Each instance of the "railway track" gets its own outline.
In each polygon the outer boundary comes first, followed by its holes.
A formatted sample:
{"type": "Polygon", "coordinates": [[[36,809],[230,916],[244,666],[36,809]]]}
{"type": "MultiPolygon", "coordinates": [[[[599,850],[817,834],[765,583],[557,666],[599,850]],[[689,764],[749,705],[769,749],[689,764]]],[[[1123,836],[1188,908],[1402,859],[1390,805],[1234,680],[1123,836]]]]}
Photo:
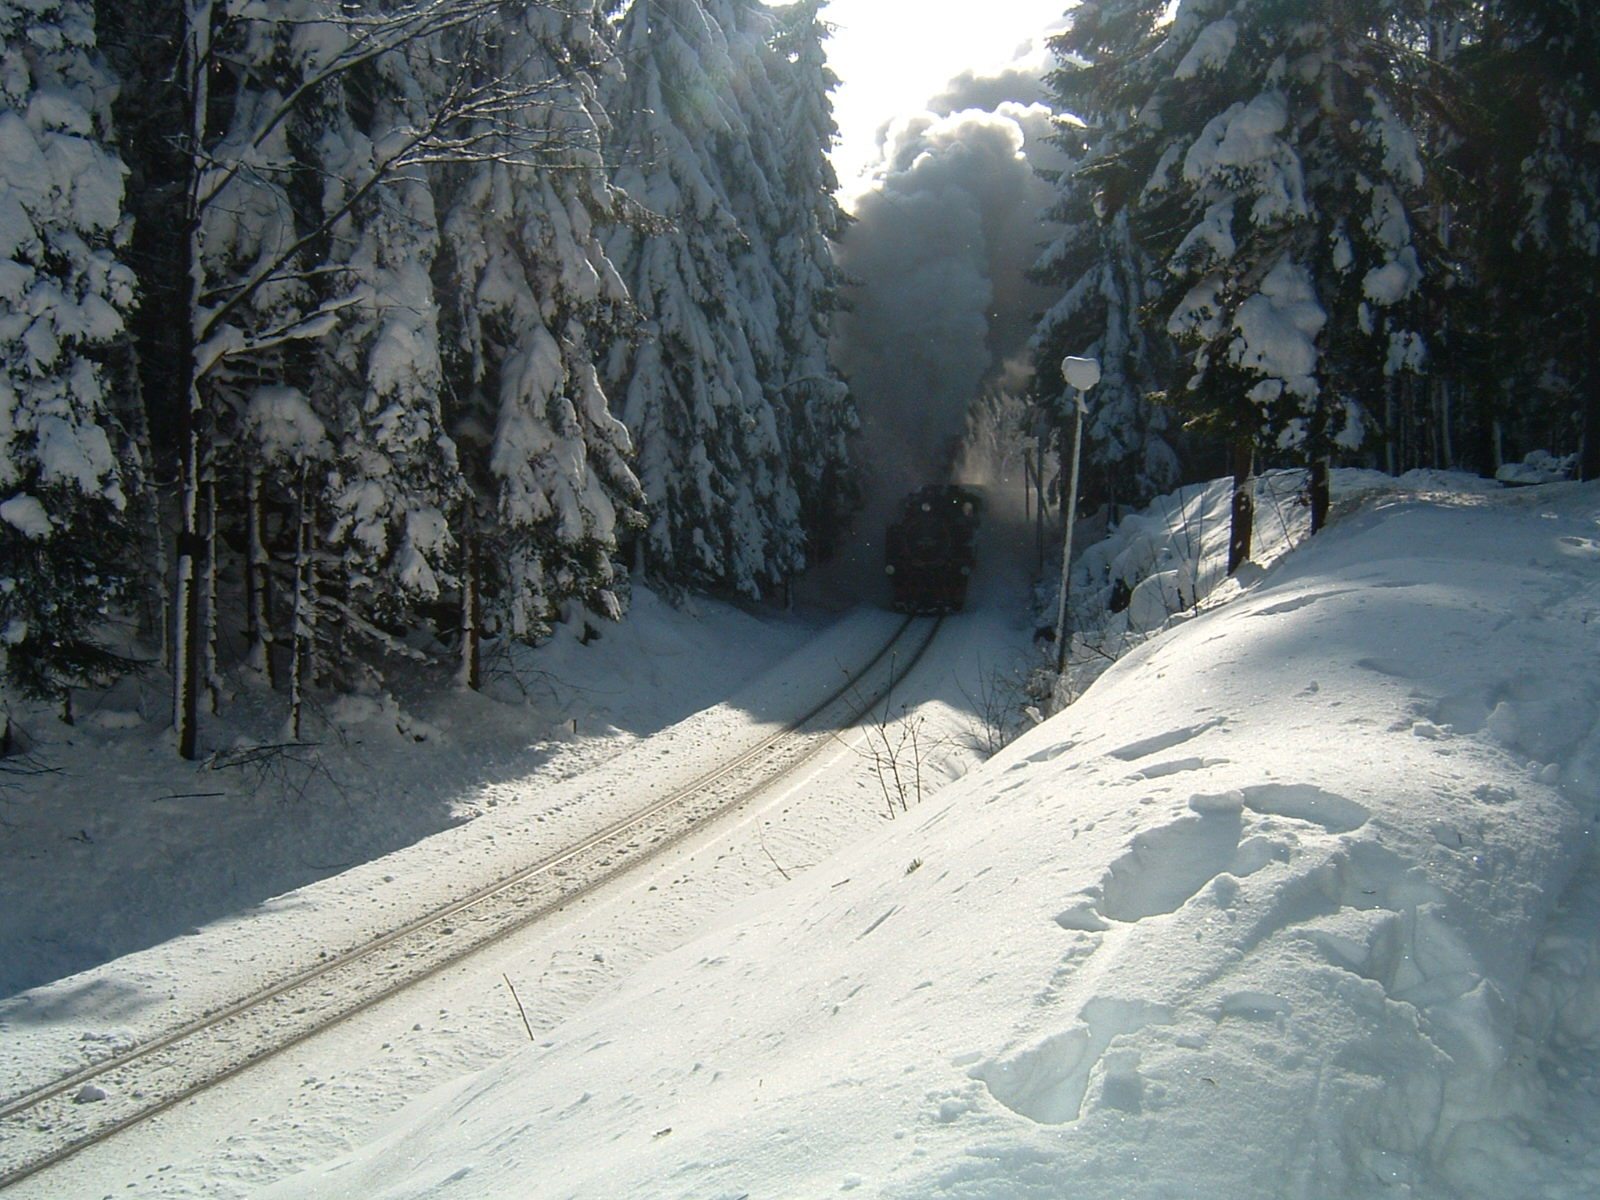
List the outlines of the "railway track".
{"type": "Polygon", "coordinates": [[[804,716],[698,778],[606,828],[419,919],[101,1062],[0,1104],[0,1191],[300,1043],[528,926],[688,837],[793,771],[890,694],[930,646],[942,622],[908,617],[870,660],[804,716]]]}

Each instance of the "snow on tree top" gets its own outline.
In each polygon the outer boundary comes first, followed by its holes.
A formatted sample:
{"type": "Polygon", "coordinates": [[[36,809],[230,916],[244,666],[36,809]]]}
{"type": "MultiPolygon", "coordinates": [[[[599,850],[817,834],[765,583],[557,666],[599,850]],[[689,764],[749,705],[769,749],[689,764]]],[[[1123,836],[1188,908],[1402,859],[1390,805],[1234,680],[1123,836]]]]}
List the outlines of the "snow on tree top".
{"type": "Polygon", "coordinates": [[[299,389],[285,385],[268,385],[257,388],[251,396],[245,415],[245,424],[253,433],[264,456],[273,461],[292,462],[308,458],[326,458],[331,451],[326,429],[311,407],[310,401],[299,389]]]}
{"type": "Polygon", "coordinates": [[[29,540],[39,540],[48,537],[52,531],[52,523],[42,503],[35,496],[24,494],[12,497],[0,504],[0,520],[10,525],[29,540]]]}
{"type": "Polygon", "coordinates": [[[1315,339],[1328,317],[1317,301],[1309,271],[1285,259],[1278,263],[1262,282],[1260,292],[1244,301],[1235,316],[1234,324],[1239,336],[1230,347],[1230,359],[1240,365],[1281,383],[1284,390],[1308,398],[1316,397],[1318,352],[1315,339]]]}
{"type": "Polygon", "coordinates": [[[1238,24],[1229,17],[1212,23],[1203,30],[1173,73],[1176,79],[1190,79],[1205,70],[1219,68],[1224,64],[1237,44],[1238,24]]]}

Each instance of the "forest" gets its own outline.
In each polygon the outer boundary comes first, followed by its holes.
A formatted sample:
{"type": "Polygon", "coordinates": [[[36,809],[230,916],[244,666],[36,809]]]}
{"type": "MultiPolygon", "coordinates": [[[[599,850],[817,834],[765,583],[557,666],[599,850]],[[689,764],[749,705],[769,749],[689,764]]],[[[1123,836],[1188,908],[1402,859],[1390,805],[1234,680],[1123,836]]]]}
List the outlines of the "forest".
{"type": "MultiPolygon", "coordinates": [[[[673,592],[778,593],[841,536],[862,484],[851,442],[863,404],[829,356],[833,320],[850,295],[834,249],[850,228],[835,196],[826,3],[735,0],[0,0],[0,685],[72,716],[72,691],[141,668],[169,674],[177,753],[201,754],[203,717],[226,703],[229,673],[249,671],[283,694],[287,737],[297,738],[308,695],[369,687],[395,659],[435,663],[477,688],[487,645],[542,639],[558,620],[622,617],[635,578],[673,592]]],[[[1064,439],[1073,417],[1056,364],[1068,353],[1099,359],[1103,378],[1087,397],[1085,494],[1135,502],[1222,463],[1241,481],[1268,465],[1308,466],[1313,525],[1327,519],[1327,466],[1498,468],[1534,452],[1578,478],[1600,474],[1593,309],[1600,282],[1600,16],[1576,0],[1107,0],[1070,6],[1046,85],[1066,166],[1040,222],[1037,279],[1053,296],[1034,333],[1033,423],[1064,439]]]]}
{"type": "Polygon", "coordinates": [[[1326,466],[1337,462],[1399,472],[1418,467],[1463,468],[1488,475],[1531,454],[1551,473],[1600,474],[1600,419],[1594,318],[1600,227],[1600,14],[1581,0],[1182,0],[1109,0],[1072,9],[1070,28],[1052,42],[1058,67],[1046,80],[1071,168],[1060,175],[1049,219],[1057,233],[1036,269],[1057,297],[1035,333],[1041,399],[1063,388],[1046,364],[1087,352],[1105,363],[1086,432],[1102,496],[1137,500],[1189,473],[1199,434],[1240,480],[1261,463],[1310,467],[1313,528],[1326,516],[1326,466]]]}
{"type": "Polygon", "coordinates": [[[46,3],[0,4],[5,41],[3,349],[6,424],[0,430],[4,586],[0,594],[7,688],[70,702],[71,688],[134,667],[130,646],[170,669],[179,753],[193,758],[201,714],[222,704],[224,672],[242,665],[284,691],[294,739],[309,690],[359,688],[388,657],[426,658],[447,647],[464,686],[478,686],[485,640],[537,639],[572,608],[620,617],[630,569],[672,585],[759,594],[797,573],[840,521],[853,410],[847,387],[827,362],[828,319],[839,284],[828,243],[841,221],[826,153],[832,130],[817,0],[776,9],[743,0],[639,0],[621,14],[584,0],[46,3]]]}

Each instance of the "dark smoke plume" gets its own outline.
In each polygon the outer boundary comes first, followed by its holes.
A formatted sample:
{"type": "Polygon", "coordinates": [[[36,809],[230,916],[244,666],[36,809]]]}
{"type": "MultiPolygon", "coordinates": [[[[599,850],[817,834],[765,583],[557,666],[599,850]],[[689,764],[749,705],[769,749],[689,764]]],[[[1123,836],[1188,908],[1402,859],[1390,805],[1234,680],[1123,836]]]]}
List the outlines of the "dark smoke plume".
{"type": "Polygon", "coordinates": [[[1052,124],[1036,71],[1013,67],[995,76],[960,75],[924,110],[889,123],[880,134],[881,158],[869,189],[854,200],[855,223],[848,229],[840,250],[840,263],[854,282],[836,339],[836,359],[852,383],[864,419],[857,452],[865,467],[866,506],[857,523],[860,567],[869,574],[881,532],[903,493],[922,483],[946,479],[971,405],[989,389],[1025,387],[1029,373],[1026,347],[1037,317],[1051,298],[1025,278],[1048,236],[1041,216],[1053,193],[1036,169],[1060,166],[1059,154],[1047,143],[1052,124]]]}
{"type": "Polygon", "coordinates": [[[851,293],[852,310],[840,321],[839,359],[859,398],[866,424],[865,441],[892,453],[900,484],[937,477],[948,459],[948,442],[961,432],[968,407],[1022,352],[1045,297],[1024,278],[1044,237],[1039,214],[1050,198],[1049,187],[1036,176],[1026,150],[1049,130],[1047,111],[1006,101],[994,111],[966,109],[942,116],[929,111],[901,120],[890,129],[875,187],[857,200],[856,217],[843,242],[841,260],[846,272],[860,283],[851,293]]]}
{"type": "Polygon", "coordinates": [[[835,355],[861,405],[862,427],[856,450],[867,495],[851,544],[818,582],[846,598],[877,598],[882,590],[882,533],[906,492],[923,483],[947,480],[972,402],[997,386],[1021,391],[1031,376],[1026,344],[1039,315],[1054,297],[1027,283],[1027,273],[1050,236],[1042,215],[1054,192],[1036,171],[1063,165],[1050,140],[1052,115],[1043,102],[1044,53],[1023,45],[1015,63],[994,75],[960,74],[921,110],[886,123],[878,135],[880,151],[870,187],[853,200],[854,221],[840,246],[840,263],[854,281],[835,337],[835,355]]]}

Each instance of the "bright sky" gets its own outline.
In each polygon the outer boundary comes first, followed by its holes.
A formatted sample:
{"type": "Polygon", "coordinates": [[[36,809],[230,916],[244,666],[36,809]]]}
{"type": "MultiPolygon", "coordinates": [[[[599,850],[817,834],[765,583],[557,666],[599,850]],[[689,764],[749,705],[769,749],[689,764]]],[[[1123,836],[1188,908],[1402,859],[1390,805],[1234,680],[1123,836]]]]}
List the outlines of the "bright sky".
{"type": "Polygon", "coordinates": [[[992,70],[1011,62],[1027,40],[1041,41],[1041,34],[1076,4],[1074,0],[831,0],[821,15],[837,29],[827,45],[830,63],[842,82],[834,97],[835,115],[843,138],[834,155],[835,166],[846,186],[875,158],[875,132],[883,122],[905,111],[916,111],[951,78],[967,69],[992,70]]]}

